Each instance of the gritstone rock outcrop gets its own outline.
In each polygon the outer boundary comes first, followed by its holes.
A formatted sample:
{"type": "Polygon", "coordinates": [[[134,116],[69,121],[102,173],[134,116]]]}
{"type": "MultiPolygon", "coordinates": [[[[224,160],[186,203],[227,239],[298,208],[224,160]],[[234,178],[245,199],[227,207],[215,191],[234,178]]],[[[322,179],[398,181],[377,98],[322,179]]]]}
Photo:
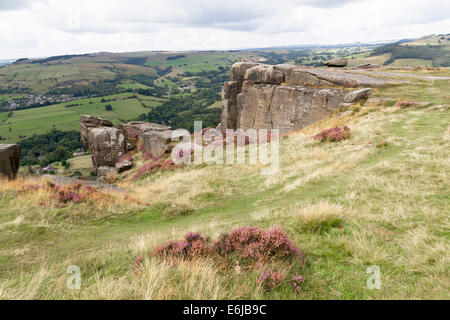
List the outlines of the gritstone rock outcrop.
{"type": "Polygon", "coordinates": [[[86,115],[80,116],[81,136],[85,147],[89,149],[97,176],[102,177],[132,168],[132,162],[128,159],[122,159],[125,154],[130,151],[136,149],[138,145],[142,145],[142,150],[150,154],[154,157],[158,157],[171,151],[171,140],[173,132],[170,127],[153,123],[139,122],[130,122],[126,124],[118,125],[114,125],[107,120],[86,115]]]}
{"type": "Polygon", "coordinates": [[[332,111],[338,109],[341,104],[347,102],[354,103],[368,96],[371,92],[371,88],[388,84],[388,80],[334,69],[320,69],[286,64],[274,65],[268,65],[253,63],[239,62],[232,65],[230,81],[225,83],[222,92],[222,112],[220,129],[244,129],[279,129],[281,133],[285,133],[300,129],[324,117],[332,111]],[[354,93],[354,88],[361,88],[367,87],[354,93]]]}

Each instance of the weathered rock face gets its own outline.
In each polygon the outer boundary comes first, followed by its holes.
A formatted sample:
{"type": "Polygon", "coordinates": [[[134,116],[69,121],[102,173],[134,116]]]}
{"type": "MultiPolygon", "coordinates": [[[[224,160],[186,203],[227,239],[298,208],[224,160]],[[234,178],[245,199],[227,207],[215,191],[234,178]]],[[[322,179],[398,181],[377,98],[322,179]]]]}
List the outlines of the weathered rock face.
{"type": "Polygon", "coordinates": [[[238,116],[237,97],[239,93],[239,85],[237,81],[232,81],[230,82],[225,82],[222,92],[222,114],[221,119],[222,123],[225,123],[226,128],[231,128],[236,129],[235,126],[236,125],[238,116]]]}
{"type": "Polygon", "coordinates": [[[85,147],[88,147],[88,139],[89,129],[101,127],[113,127],[113,123],[108,120],[87,115],[82,115],[80,116],[81,136],[81,140],[85,147]]]}
{"type": "Polygon", "coordinates": [[[281,133],[284,133],[300,129],[324,117],[331,111],[338,109],[346,96],[353,102],[370,94],[370,88],[354,94],[350,94],[350,88],[381,86],[387,84],[387,80],[333,69],[322,69],[283,64],[273,66],[269,65],[244,63],[236,63],[231,69],[231,81],[225,83],[222,93],[222,106],[221,129],[279,129],[281,133]]]}
{"type": "Polygon", "coordinates": [[[251,68],[259,65],[258,63],[246,62],[238,62],[232,65],[230,73],[231,75],[230,80],[233,81],[237,82],[239,87],[241,87],[243,83],[245,74],[247,70],[251,68]]]}
{"type": "Polygon", "coordinates": [[[345,93],[341,90],[333,89],[310,88],[298,86],[284,86],[261,84],[253,84],[249,82],[245,82],[242,90],[243,98],[241,114],[239,125],[243,129],[269,129],[278,128],[282,134],[298,128],[301,128],[324,117],[331,111],[339,107],[345,93]]]}
{"type": "Polygon", "coordinates": [[[109,167],[114,167],[119,160],[126,152],[126,143],[125,138],[120,129],[108,127],[99,127],[90,129],[88,135],[88,143],[94,166],[96,168],[104,166],[109,167]]]}
{"type": "Polygon", "coordinates": [[[15,178],[20,166],[21,146],[16,144],[0,144],[0,174],[9,178],[15,178]]]}
{"type": "Polygon", "coordinates": [[[172,136],[176,136],[170,127],[153,123],[139,122],[131,122],[124,124],[115,126],[109,121],[104,119],[83,115],[80,117],[81,131],[81,135],[84,145],[89,148],[96,173],[98,177],[103,177],[130,169],[134,163],[126,159],[121,159],[125,154],[141,145],[144,152],[150,153],[154,158],[170,152],[173,145],[171,141],[172,136]]]}
{"type": "Polygon", "coordinates": [[[132,122],[122,125],[123,131],[126,133],[128,142],[136,143],[141,142],[144,152],[148,152],[154,157],[158,157],[161,155],[170,151],[172,132],[171,127],[152,123],[140,122],[132,122]]]}

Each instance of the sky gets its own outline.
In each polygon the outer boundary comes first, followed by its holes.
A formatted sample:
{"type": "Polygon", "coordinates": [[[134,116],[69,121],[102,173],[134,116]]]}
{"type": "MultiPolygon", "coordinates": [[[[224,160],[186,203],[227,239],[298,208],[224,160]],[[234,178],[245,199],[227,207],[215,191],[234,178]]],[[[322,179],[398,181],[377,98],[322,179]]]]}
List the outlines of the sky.
{"type": "Polygon", "coordinates": [[[41,57],[65,54],[88,53],[104,51],[115,52],[125,52],[155,50],[181,51],[186,50],[220,50],[308,44],[334,44],[415,38],[430,34],[450,33],[450,0],[257,0],[228,0],[224,1],[206,0],[10,0],[0,0],[0,59],[41,57]]]}

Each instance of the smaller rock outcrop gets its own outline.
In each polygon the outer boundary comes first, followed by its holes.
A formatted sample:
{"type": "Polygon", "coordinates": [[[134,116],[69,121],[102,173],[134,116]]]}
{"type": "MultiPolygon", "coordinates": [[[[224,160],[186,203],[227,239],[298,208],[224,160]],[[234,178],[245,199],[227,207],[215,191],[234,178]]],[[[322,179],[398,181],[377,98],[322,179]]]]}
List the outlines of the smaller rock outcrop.
{"type": "Polygon", "coordinates": [[[347,103],[354,103],[364,98],[366,98],[371,94],[372,90],[372,88],[363,88],[365,89],[356,90],[349,93],[344,97],[344,102],[347,103]]]}
{"type": "Polygon", "coordinates": [[[21,146],[16,144],[0,144],[0,174],[9,178],[14,179],[16,176],[19,169],[20,164],[21,150],[21,146]]]}
{"type": "Polygon", "coordinates": [[[162,155],[170,153],[173,147],[172,138],[178,135],[168,126],[151,123],[135,121],[120,125],[113,125],[110,121],[92,116],[83,115],[80,117],[81,135],[83,142],[90,152],[97,177],[101,178],[109,176],[131,169],[134,163],[127,157],[123,157],[129,152],[134,150],[140,146],[142,151],[147,153],[156,158],[162,155]]]}
{"type": "Polygon", "coordinates": [[[337,58],[339,59],[334,59],[326,61],[324,64],[329,67],[343,67],[347,66],[348,62],[348,59],[344,58],[337,58]]]}
{"type": "Polygon", "coordinates": [[[170,151],[171,139],[173,132],[169,126],[161,125],[153,123],[141,122],[132,122],[122,125],[123,132],[125,132],[128,141],[135,144],[140,143],[142,144],[143,151],[149,153],[154,157],[158,157],[161,155],[170,151]]]}

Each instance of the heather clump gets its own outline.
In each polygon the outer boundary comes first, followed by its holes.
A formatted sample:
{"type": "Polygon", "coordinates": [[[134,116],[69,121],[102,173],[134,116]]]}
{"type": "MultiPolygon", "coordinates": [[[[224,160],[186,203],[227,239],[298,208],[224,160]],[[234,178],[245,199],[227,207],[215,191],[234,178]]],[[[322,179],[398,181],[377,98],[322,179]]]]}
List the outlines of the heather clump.
{"type": "MultiPolygon", "coordinates": [[[[179,261],[191,261],[195,259],[211,259],[216,264],[218,269],[228,274],[236,272],[236,265],[240,266],[238,274],[241,270],[251,273],[260,270],[260,274],[256,279],[257,285],[267,290],[273,290],[280,286],[289,273],[297,275],[298,268],[303,268],[303,252],[296,247],[281,228],[273,227],[267,231],[257,227],[247,226],[235,229],[228,234],[224,234],[211,244],[208,238],[204,237],[199,233],[187,233],[182,240],[177,241],[171,240],[157,247],[148,256],[163,258],[172,263],[179,261]]],[[[144,259],[140,256],[135,261],[135,274],[140,274],[139,269],[144,259]]]]}
{"type": "Polygon", "coordinates": [[[179,167],[180,165],[175,164],[171,159],[163,158],[159,158],[159,159],[151,161],[151,162],[145,164],[139,168],[132,178],[133,182],[134,181],[143,177],[149,174],[153,174],[158,172],[161,171],[173,170],[179,167]]]}
{"type": "Polygon", "coordinates": [[[80,182],[69,185],[58,185],[50,181],[45,183],[29,184],[25,184],[21,189],[17,191],[17,194],[23,194],[41,192],[44,199],[39,201],[39,205],[46,205],[48,201],[49,201],[58,206],[63,206],[71,204],[77,204],[85,202],[88,203],[92,203],[96,201],[101,200],[108,196],[100,192],[95,188],[91,186],[87,186],[80,182]]]}
{"type": "Polygon", "coordinates": [[[185,235],[183,240],[179,241],[170,241],[167,243],[157,247],[153,252],[154,255],[162,257],[172,257],[186,259],[190,259],[210,256],[213,250],[208,246],[207,239],[203,238],[199,233],[194,233],[190,232],[185,235]]]}
{"type": "Polygon", "coordinates": [[[350,138],[351,133],[350,132],[350,128],[347,126],[341,127],[343,128],[337,127],[323,130],[319,133],[314,136],[313,137],[314,140],[321,142],[337,142],[350,138]]]}
{"type": "Polygon", "coordinates": [[[284,258],[296,256],[300,258],[302,254],[298,248],[297,249],[288,238],[285,232],[278,227],[272,227],[269,231],[265,231],[257,227],[246,226],[234,230],[228,235],[223,236],[213,245],[216,251],[223,256],[233,255],[242,260],[261,261],[270,259],[271,257],[284,258]]]}

